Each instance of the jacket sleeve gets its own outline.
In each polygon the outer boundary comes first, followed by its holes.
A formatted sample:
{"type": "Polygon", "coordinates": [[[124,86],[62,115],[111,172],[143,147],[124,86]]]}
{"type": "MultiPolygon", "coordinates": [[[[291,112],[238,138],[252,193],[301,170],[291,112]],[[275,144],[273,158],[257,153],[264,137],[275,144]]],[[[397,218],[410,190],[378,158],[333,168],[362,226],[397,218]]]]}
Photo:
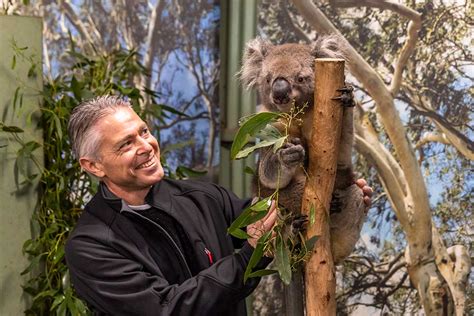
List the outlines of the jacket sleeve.
{"type": "MultiPolygon", "coordinates": [[[[221,259],[211,266],[179,285],[168,283],[165,278],[160,275],[153,275],[143,270],[143,266],[132,259],[124,257],[113,248],[105,243],[92,239],[86,235],[79,235],[69,240],[66,246],[66,258],[74,286],[79,295],[99,310],[107,314],[120,315],[216,315],[236,304],[252,292],[259,282],[259,278],[250,278],[244,285],[243,278],[245,270],[253,251],[252,247],[246,242],[239,252],[221,259]]],[[[264,268],[271,260],[264,257],[258,265],[258,269],[264,268]]]]}

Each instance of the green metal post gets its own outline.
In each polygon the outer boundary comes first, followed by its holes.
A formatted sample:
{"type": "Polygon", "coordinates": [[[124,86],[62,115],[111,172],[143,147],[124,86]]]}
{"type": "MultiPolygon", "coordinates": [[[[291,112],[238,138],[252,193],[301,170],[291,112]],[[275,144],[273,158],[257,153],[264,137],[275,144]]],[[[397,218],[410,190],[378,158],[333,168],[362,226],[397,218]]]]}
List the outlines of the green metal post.
{"type": "Polygon", "coordinates": [[[221,149],[219,175],[219,183],[242,197],[249,197],[251,193],[251,175],[244,173],[245,166],[254,167],[254,163],[248,159],[244,161],[230,161],[230,147],[238,127],[238,121],[241,117],[255,112],[256,100],[255,94],[244,90],[240,84],[236,75],[240,68],[243,50],[246,42],[255,36],[256,30],[256,16],[257,0],[231,0],[221,2],[221,32],[220,36],[221,54],[221,80],[220,91],[221,125],[221,149]]]}
{"type": "MultiPolygon", "coordinates": [[[[13,125],[22,128],[25,132],[20,134],[29,140],[34,140],[42,144],[42,132],[36,128],[35,117],[39,116],[39,109],[40,92],[42,88],[42,69],[41,65],[42,47],[42,22],[40,18],[14,16],[0,16],[0,120],[7,126],[13,125]],[[28,77],[27,74],[33,62],[37,64],[37,75],[28,77]],[[19,48],[27,48],[21,51],[24,57],[17,55],[14,61],[14,44],[19,48]],[[18,96],[14,102],[16,91],[18,96]]],[[[22,246],[24,242],[32,237],[31,218],[38,199],[37,185],[32,185],[23,191],[18,191],[15,183],[14,170],[16,155],[19,145],[6,133],[0,132],[0,248],[2,252],[0,256],[0,315],[22,315],[27,306],[27,301],[21,287],[25,280],[20,274],[28,265],[28,260],[22,253],[22,246]]],[[[38,148],[35,152],[37,160],[42,163],[42,151],[38,148]]]]}

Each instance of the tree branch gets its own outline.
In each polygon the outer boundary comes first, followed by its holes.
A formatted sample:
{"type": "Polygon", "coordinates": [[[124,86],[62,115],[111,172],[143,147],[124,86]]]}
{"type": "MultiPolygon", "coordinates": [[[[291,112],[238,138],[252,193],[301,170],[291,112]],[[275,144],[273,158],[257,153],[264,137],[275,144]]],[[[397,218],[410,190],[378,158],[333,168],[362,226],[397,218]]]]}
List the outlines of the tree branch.
{"type": "Polygon", "coordinates": [[[349,61],[349,67],[352,73],[366,88],[377,104],[377,109],[387,133],[394,147],[407,182],[409,190],[408,195],[410,202],[408,209],[410,221],[402,225],[408,237],[409,243],[417,245],[420,251],[416,257],[418,262],[432,256],[426,246],[431,240],[431,214],[426,187],[420,168],[413,149],[406,136],[406,131],[402,123],[398,112],[394,106],[394,101],[391,94],[380,77],[375,71],[355,50],[320,10],[310,0],[292,0],[302,17],[320,33],[331,33],[339,35],[346,48],[349,61]],[[414,227],[428,227],[428,230],[421,231],[414,227]],[[416,208],[416,217],[413,213],[416,208]]]}

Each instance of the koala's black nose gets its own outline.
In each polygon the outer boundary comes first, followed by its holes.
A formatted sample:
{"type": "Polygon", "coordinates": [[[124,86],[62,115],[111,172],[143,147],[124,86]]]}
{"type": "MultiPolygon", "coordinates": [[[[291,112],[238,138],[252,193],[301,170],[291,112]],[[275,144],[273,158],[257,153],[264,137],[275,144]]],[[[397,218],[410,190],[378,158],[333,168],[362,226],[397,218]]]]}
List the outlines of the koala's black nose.
{"type": "Polygon", "coordinates": [[[272,86],[272,93],[273,101],[278,104],[285,104],[289,102],[290,98],[289,99],[289,94],[291,91],[291,86],[289,82],[285,79],[281,78],[277,78],[274,82],[272,86]]]}

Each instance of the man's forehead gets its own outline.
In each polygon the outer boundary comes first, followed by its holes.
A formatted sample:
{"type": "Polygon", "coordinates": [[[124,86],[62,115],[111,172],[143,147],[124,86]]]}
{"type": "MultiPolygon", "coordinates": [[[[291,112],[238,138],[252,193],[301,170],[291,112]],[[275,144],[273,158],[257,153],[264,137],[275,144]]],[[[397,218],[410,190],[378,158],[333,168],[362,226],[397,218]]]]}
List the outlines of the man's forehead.
{"type": "Polygon", "coordinates": [[[105,135],[103,136],[110,138],[121,138],[125,135],[135,132],[137,128],[140,128],[147,125],[132,109],[122,108],[124,109],[119,109],[105,116],[98,122],[98,126],[102,131],[105,135]]]}

